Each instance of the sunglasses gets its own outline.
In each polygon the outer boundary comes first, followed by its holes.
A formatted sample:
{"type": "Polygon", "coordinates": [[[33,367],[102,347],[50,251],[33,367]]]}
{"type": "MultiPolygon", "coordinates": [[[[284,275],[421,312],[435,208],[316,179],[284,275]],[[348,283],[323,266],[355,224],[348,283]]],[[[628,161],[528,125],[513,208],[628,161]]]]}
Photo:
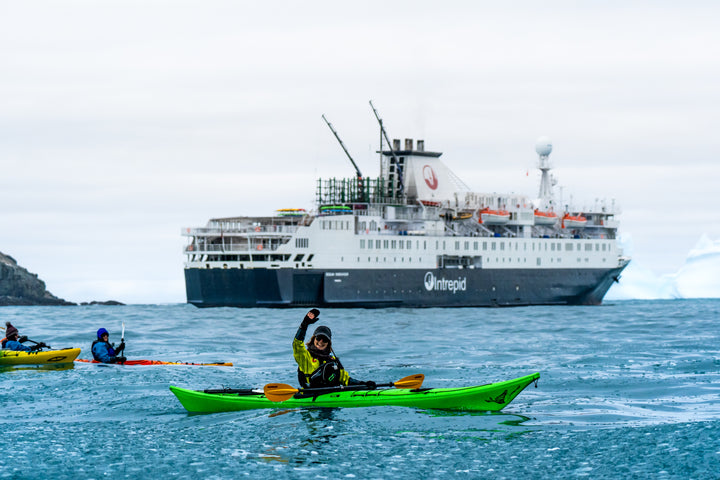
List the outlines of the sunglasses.
{"type": "Polygon", "coordinates": [[[322,336],[316,336],[315,339],[324,343],[329,343],[329,341],[326,337],[322,336]]]}

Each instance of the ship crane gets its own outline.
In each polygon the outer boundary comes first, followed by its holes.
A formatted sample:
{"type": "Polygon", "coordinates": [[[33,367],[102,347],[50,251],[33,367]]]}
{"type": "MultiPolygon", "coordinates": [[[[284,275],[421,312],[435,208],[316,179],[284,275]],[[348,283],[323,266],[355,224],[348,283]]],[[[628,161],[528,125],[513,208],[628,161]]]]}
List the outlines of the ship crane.
{"type": "Polygon", "coordinates": [[[323,113],[322,117],[325,122],[328,126],[332,132],[342,148],[351,162],[356,171],[357,177],[358,198],[362,202],[366,201],[364,193],[363,178],[361,172],[359,168],[350,154],[336,131],[331,124],[326,118],[323,113]]]}
{"type": "MultiPolygon", "coordinates": [[[[382,137],[384,137],[390,151],[392,157],[392,161],[395,166],[395,170],[397,173],[397,192],[399,197],[404,197],[403,167],[400,163],[395,153],[391,143],[383,126],[383,122],[371,101],[368,101],[379,124],[381,131],[381,144],[380,149],[382,153],[382,137]]],[[[395,189],[393,189],[393,197],[395,197],[395,189]]]]}

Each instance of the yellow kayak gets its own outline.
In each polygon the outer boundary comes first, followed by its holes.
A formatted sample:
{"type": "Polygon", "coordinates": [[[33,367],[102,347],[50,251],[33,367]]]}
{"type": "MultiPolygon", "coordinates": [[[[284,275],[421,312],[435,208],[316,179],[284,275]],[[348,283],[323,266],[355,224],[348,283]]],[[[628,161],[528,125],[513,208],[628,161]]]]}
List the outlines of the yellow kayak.
{"type": "Polygon", "coordinates": [[[5,365],[42,365],[53,364],[72,363],[81,352],[81,348],[65,348],[67,349],[28,352],[4,350],[0,350],[0,366],[5,365]]]}

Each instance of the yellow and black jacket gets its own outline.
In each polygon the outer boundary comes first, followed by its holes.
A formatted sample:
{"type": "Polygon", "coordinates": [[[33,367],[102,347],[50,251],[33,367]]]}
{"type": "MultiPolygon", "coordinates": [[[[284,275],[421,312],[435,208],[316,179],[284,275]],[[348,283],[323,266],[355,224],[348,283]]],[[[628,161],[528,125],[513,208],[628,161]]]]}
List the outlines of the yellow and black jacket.
{"type": "MultiPolygon", "coordinates": [[[[303,339],[294,338],[293,343],[293,352],[294,358],[298,366],[298,378],[301,386],[306,387],[310,385],[310,376],[326,363],[338,360],[333,352],[329,354],[327,359],[322,359],[314,357],[307,348],[303,339]]],[[[347,386],[350,379],[348,372],[341,367],[339,373],[340,373],[339,384],[347,386]]]]}

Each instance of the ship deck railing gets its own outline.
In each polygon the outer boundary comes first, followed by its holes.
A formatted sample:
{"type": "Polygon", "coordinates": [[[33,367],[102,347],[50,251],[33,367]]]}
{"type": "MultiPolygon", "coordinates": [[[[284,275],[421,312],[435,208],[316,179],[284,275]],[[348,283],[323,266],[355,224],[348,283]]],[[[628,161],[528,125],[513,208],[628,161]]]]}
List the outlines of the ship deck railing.
{"type": "Polygon", "coordinates": [[[298,230],[299,226],[295,225],[276,225],[266,224],[264,225],[244,225],[232,228],[205,227],[193,228],[187,228],[182,230],[182,236],[202,237],[241,236],[265,235],[284,236],[291,236],[298,230]]]}
{"type": "Polygon", "coordinates": [[[204,245],[192,244],[184,246],[184,253],[189,254],[222,253],[250,253],[254,254],[263,253],[269,251],[271,252],[277,250],[278,246],[283,245],[280,243],[276,244],[254,243],[250,245],[245,244],[241,245],[233,244],[228,244],[224,245],[220,244],[206,244],[204,245]],[[262,248],[258,249],[258,245],[262,245],[262,248]]]}

